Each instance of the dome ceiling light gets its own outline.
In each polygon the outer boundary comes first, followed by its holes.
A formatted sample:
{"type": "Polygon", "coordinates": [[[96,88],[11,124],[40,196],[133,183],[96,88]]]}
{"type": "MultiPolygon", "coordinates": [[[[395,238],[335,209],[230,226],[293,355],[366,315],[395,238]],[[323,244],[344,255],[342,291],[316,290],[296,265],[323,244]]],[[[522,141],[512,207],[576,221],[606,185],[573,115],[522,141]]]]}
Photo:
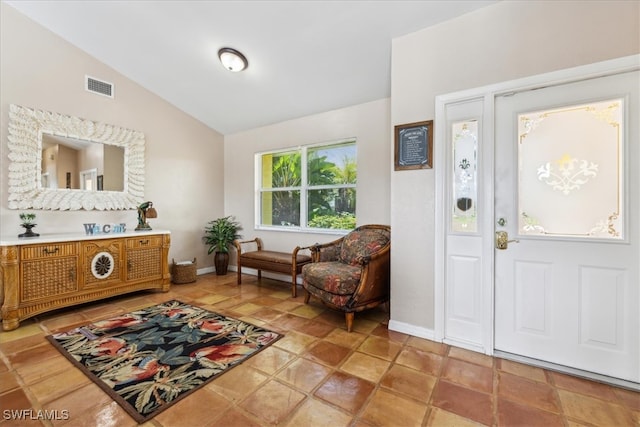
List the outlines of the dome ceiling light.
{"type": "Polygon", "coordinates": [[[240,52],[232,48],[224,47],[219,50],[218,53],[219,58],[223,66],[230,71],[234,72],[238,72],[242,71],[248,67],[248,62],[245,56],[240,52]]]}

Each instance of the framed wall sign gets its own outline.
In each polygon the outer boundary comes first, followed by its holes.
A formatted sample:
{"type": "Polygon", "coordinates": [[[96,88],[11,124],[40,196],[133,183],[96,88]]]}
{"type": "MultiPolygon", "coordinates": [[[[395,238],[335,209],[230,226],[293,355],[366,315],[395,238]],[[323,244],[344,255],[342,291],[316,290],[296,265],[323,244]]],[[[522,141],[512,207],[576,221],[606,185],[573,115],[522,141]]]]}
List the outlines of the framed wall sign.
{"type": "Polygon", "coordinates": [[[395,126],[394,156],[395,166],[395,170],[403,170],[432,168],[433,144],[433,120],[395,126]]]}

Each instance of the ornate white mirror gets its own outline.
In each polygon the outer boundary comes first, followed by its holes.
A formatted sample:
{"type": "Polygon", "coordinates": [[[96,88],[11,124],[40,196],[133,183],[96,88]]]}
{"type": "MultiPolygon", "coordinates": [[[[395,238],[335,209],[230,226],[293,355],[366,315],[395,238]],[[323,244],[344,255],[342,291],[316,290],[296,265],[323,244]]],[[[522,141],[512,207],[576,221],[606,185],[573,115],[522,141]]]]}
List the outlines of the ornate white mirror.
{"type": "Polygon", "coordinates": [[[144,133],[111,125],[45,111],[31,109],[10,104],[9,138],[9,209],[75,210],[108,210],[135,209],[144,200],[144,133]]]}

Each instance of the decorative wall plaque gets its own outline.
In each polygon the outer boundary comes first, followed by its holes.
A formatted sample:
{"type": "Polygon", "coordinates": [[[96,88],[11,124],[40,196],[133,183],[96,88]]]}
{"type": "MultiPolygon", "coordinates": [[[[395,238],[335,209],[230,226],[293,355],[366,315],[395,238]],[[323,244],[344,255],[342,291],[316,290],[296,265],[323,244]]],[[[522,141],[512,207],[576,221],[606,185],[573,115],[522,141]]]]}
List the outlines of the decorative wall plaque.
{"type": "Polygon", "coordinates": [[[432,168],[433,138],[433,121],[419,122],[395,126],[394,156],[395,166],[395,170],[419,169],[432,168]]]}

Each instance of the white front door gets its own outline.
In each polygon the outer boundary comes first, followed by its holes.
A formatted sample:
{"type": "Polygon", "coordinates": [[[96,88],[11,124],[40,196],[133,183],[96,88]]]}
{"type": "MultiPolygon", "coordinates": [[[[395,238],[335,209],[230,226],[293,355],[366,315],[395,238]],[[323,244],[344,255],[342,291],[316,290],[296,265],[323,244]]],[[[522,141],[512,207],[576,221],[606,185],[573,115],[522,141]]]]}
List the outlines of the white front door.
{"type": "Polygon", "coordinates": [[[495,350],[640,383],[640,140],[638,131],[640,78],[638,71],[497,97],[495,107],[495,230],[508,233],[509,242],[506,249],[495,249],[495,350]]]}

